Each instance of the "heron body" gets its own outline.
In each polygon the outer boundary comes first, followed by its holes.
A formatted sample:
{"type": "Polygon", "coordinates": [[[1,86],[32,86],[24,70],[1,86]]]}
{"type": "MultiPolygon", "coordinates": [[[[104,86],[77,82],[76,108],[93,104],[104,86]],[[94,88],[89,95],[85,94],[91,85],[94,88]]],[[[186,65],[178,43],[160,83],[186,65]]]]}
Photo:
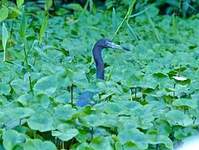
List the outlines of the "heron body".
{"type": "MultiPolygon", "coordinates": [[[[107,39],[99,39],[95,44],[92,50],[92,53],[94,60],[96,68],[96,78],[99,79],[104,80],[104,64],[102,56],[102,50],[105,48],[107,48],[120,49],[129,50],[120,46],[114,43],[107,39]]],[[[82,107],[88,105],[90,105],[92,101],[91,101],[95,93],[88,91],[86,91],[82,93],[81,94],[78,98],[76,105],[82,107]]]]}

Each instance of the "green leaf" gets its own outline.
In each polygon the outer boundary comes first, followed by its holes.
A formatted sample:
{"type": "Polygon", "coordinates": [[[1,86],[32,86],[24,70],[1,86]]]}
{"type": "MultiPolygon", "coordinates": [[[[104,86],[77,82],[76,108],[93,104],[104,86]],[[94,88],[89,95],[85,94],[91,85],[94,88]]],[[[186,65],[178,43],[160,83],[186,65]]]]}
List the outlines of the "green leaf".
{"type": "MultiPolygon", "coordinates": [[[[65,103],[70,101],[71,94],[67,91],[66,91],[62,94],[57,96],[55,99],[56,102],[59,103],[65,104],[65,103]]],[[[62,82],[63,82],[63,81],[62,80],[62,82]]],[[[66,85],[66,84],[65,83],[65,85],[66,85]]]]}
{"type": "Polygon", "coordinates": [[[24,93],[29,91],[29,87],[28,82],[23,80],[19,78],[17,78],[10,83],[10,84],[15,93],[20,94],[24,94],[24,93]]]}
{"type": "Polygon", "coordinates": [[[14,147],[18,144],[24,143],[26,140],[26,139],[25,135],[21,134],[14,130],[5,130],[3,133],[3,145],[6,150],[10,150],[14,149],[14,147]]]}
{"type": "Polygon", "coordinates": [[[19,9],[16,7],[9,7],[9,18],[14,19],[12,18],[17,18],[21,13],[20,9],[19,9]]]}
{"type": "Polygon", "coordinates": [[[53,3],[53,0],[45,0],[45,11],[49,10],[51,7],[53,3]]]}
{"type": "Polygon", "coordinates": [[[0,9],[1,14],[0,15],[0,22],[1,22],[7,18],[8,16],[8,8],[4,6],[0,9]]]}
{"type": "Polygon", "coordinates": [[[68,141],[78,135],[78,133],[79,133],[77,129],[66,129],[62,131],[56,130],[57,131],[52,131],[52,136],[56,136],[57,137],[61,140],[64,141],[68,141]]]}
{"type": "Polygon", "coordinates": [[[48,15],[43,15],[41,29],[40,27],[39,38],[39,43],[41,44],[46,30],[48,25],[48,15]]]}
{"type": "Polygon", "coordinates": [[[143,135],[145,134],[141,132],[137,129],[123,129],[125,130],[121,130],[118,135],[119,139],[122,144],[125,144],[129,142],[135,143],[138,147],[138,148],[142,149],[146,149],[148,145],[147,141],[148,143],[148,141],[146,137],[146,135],[143,135]]]}
{"type": "Polygon", "coordinates": [[[26,32],[27,26],[27,22],[26,17],[24,11],[21,18],[19,33],[21,38],[22,38],[23,42],[24,44],[25,42],[26,32]]]}
{"type": "Polygon", "coordinates": [[[142,150],[144,149],[137,147],[139,146],[135,145],[137,144],[131,141],[130,141],[126,143],[125,143],[123,147],[123,149],[128,150],[142,150]]]}
{"type": "Polygon", "coordinates": [[[17,3],[17,7],[19,8],[23,5],[24,1],[25,0],[18,0],[16,1],[17,3]]]}
{"type": "Polygon", "coordinates": [[[24,145],[23,143],[23,146],[24,150],[57,150],[56,146],[51,142],[47,141],[44,141],[44,142],[38,139],[32,139],[34,140],[30,139],[28,140],[27,141],[24,145]]]}
{"type": "Polygon", "coordinates": [[[195,129],[191,127],[181,128],[182,127],[177,127],[176,129],[175,127],[174,137],[179,140],[181,140],[185,139],[185,138],[190,136],[193,135],[197,135],[198,133],[197,129],[195,129]]]}
{"type": "Polygon", "coordinates": [[[70,106],[72,105],[60,105],[54,108],[55,110],[55,112],[53,114],[54,120],[61,120],[59,121],[66,120],[71,120],[73,116],[74,115],[76,114],[76,110],[75,109],[70,106]]]}
{"type": "Polygon", "coordinates": [[[173,102],[173,103],[174,106],[178,106],[182,107],[186,106],[190,108],[195,109],[198,107],[198,101],[195,99],[187,99],[183,98],[185,99],[178,99],[173,102]]]}
{"type": "Polygon", "coordinates": [[[28,122],[29,127],[34,130],[37,130],[41,132],[49,131],[54,129],[53,124],[53,119],[50,113],[43,111],[45,112],[38,112],[34,114],[29,118],[27,122],[28,122]]]}
{"type": "Polygon", "coordinates": [[[51,96],[54,92],[55,94],[55,92],[57,88],[57,80],[56,76],[52,76],[54,75],[50,76],[47,76],[42,78],[38,80],[36,84],[34,86],[34,92],[36,92],[38,94],[45,94],[51,96]]]}
{"type": "Polygon", "coordinates": [[[17,101],[20,103],[24,106],[29,106],[27,105],[33,101],[33,95],[29,94],[24,94],[22,95],[17,98],[17,101]]]}
{"type": "Polygon", "coordinates": [[[159,11],[160,10],[156,7],[152,6],[147,9],[147,13],[150,17],[154,17],[158,15],[159,11]]]}
{"type": "Polygon", "coordinates": [[[168,137],[171,133],[172,132],[172,128],[166,120],[162,120],[161,118],[157,120],[156,119],[157,129],[159,133],[159,134],[164,135],[168,137]]]}
{"type": "Polygon", "coordinates": [[[168,112],[165,116],[167,120],[170,124],[171,125],[175,125],[188,126],[193,124],[193,120],[187,115],[181,111],[177,110],[172,110],[168,112]]]}
{"type": "Polygon", "coordinates": [[[32,108],[24,107],[15,107],[15,109],[11,108],[5,110],[7,111],[5,111],[7,115],[9,115],[15,119],[25,118],[31,116],[34,112],[32,108]]]}
{"type": "Polygon", "coordinates": [[[10,93],[11,89],[9,85],[4,83],[0,83],[0,94],[8,95],[10,93]]]}
{"type": "Polygon", "coordinates": [[[85,120],[88,124],[88,125],[92,127],[96,127],[102,125],[100,126],[105,126],[109,127],[113,125],[111,124],[116,124],[117,122],[115,119],[115,117],[110,115],[98,114],[91,114],[88,116],[86,116],[85,120]]]}
{"type": "Polygon", "coordinates": [[[7,5],[8,4],[8,0],[1,0],[1,4],[3,5],[7,5]]]}
{"type": "Polygon", "coordinates": [[[91,147],[96,150],[103,150],[101,149],[108,150],[112,150],[113,149],[111,145],[112,140],[111,137],[107,137],[100,136],[96,137],[93,139],[92,140],[90,144],[91,147]]]}
{"type": "Polygon", "coordinates": [[[112,25],[113,33],[116,29],[118,24],[118,22],[117,18],[118,20],[115,8],[113,8],[112,11],[112,25]]]}
{"type": "Polygon", "coordinates": [[[48,108],[50,105],[50,97],[48,97],[48,96],[44,94],[39,94],[41,95],[37,95],[35,98],[35,102],[36,100],[39,104],[41,106],[44,108],[48,108]]]}
{"type": "Polygon", "coordinates": [[[21,125],[21,121],[26,118],[27,118],[33,114],[34,112],[34,110],[30,108],[17,107],[15,106],[14,108],[10,106],[9,108],[2,110],[2,115],[4,116],[0,117],[1,121],[5,126],[8,129],[15,128],[13,127],[19,126],[21,125]]]}
{"type": "Polygon", "coordinates": [[[85,142],[86,143],[82,143],[75,149],[78,150],[96,150],[92,148],[85,142]]]}
{"type": "Polygon", "coordinates": [[[80,4],[75,3],[71,3],[65,6],[67,7],[65,8],[70,9],[75,11],[79,11],[83,10],[83,9],[80,4]]]}
{"type": "Polygon", "coordinates": [[[172,142],[167,136],[159,134],[156,130],[150,130],[150,132],[149,130],[147,134],[149,142],[149,143],[154,145],[159,144],[163,144],[169,149],[173,149],[173,143],[172,142]]]}

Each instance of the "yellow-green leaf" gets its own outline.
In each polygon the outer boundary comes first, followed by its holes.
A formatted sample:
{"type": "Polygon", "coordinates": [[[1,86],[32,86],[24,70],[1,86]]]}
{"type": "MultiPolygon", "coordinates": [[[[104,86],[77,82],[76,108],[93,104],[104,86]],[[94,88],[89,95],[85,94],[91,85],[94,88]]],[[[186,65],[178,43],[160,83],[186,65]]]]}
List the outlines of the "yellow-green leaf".
{"type": "Polygon", "coordinates": [[[39,42],[41,45],[42,40],[46,30],[48,23],[48,16],[46,16],[48,15],[44,16],[42,24],[40,29],[39,38],[39,42]]]}
{"type": "Polygon", "coordinates": [[[17,0],[17,7],[19,8],[23,5],[24,1],[25,0],[17,0]]]}
{"type": "Polygon", "coordinates": [[[0,10],[1,14],[0,12],[0,22],[1,22],[7,18],[8,16],[8,8],[6,7],[2,7],[0,10]]]}
{"type": "Polygon", "coordinates": [[[45,0],[45,9],[46,11],[50,9],[53,3],[52,0],[45,0]]]}

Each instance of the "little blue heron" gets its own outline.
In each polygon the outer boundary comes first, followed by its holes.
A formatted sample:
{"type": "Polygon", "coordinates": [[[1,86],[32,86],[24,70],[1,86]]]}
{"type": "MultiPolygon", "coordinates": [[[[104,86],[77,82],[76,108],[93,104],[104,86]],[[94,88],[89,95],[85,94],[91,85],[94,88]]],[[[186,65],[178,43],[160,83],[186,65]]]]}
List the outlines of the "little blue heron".
{"type": "MultiPolygon", "coordinates": [[[[92,52],[96,67],[96,78],[99,79],[104,80],[104,64],[102,56],[102,50],[105,48],[109,48],[118,49],[127,50],[128,52],[128,49],[114,43],[110,40],[106,39],[101,39],[96,42],[92,51],[92,52]]],[[[95,93],[89,91],[85,91],[78,97],[78,101],[77,101],[76,105],[82,107],[88,105],[89,105],[93,102],[91,100],[95,93]]]]}

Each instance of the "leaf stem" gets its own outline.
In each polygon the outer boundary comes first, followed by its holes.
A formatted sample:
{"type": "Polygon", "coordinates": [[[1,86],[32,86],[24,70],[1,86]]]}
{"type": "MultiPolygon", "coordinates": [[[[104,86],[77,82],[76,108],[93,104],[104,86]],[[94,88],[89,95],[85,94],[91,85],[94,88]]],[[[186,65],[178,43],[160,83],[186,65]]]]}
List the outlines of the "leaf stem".
{"type": "Polygon", "coordinates": [[[131,87],[130,89],[131,101],[133,101],[133,91],[134,87],[131,87]]]}
{"type": "Polygon", "coordinates": [[[161,39],[158,31],[155,27],[155,24],[149,15],[145,12],[146,15],[150,24],[151,25],[156,38],[158,42],[161,42],[161,39]]]}
{"type": "Polygon", "coordinates": [[[121,23],[120,23],[113,36],[112,40],[113,40],[119,31],[120,29],[123,25],[125,21],[128,22],[131,14],[133,10],[134,5],[136,2],[136,0],[133,0],[130,6],[129,7],[127,12],[124,18],[121,23]]]}
{"type": "Polygon", "coordinates": [[[70,87],[71,100],[71,105],[75,104],[74,103],[73,98],[74,100],[74,94],[73,96],[74,92],[73,94],[74,89],[74,85],[72,84],[70,87]]]}
{"type": "Polygon", "coordinates": [[[139,36],[129,24],[130,23],[126,22],[127,23],[127,27],[128,27],[131,34],[137,41],[141,38],[139,36]]]}

